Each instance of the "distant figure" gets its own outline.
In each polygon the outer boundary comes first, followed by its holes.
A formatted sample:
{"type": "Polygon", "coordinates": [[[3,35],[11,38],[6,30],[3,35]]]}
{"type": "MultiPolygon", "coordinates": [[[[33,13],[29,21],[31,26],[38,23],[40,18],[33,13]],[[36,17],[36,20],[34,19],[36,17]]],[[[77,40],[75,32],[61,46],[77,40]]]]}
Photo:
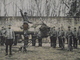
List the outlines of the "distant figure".
{"type": "Polygon", "coordinates": [[[32,46],[35,46],[36,44],[37,33],[34,31],[32,35],[32,46]]]}
{"type": "Polygon", "coordinates": [[[38,34],[38,46],[42,46],[42,42],[41,31],[39,29],[38,34]]]}
{"type": "Polygon", "coordinates": [[[58,30],[57,34],[58,36],[59,48],[61,48],[61,29],[59,27],[58,30]]]}
{"type": "Polygon", "coordinates": [[[23,48],[23,51],[27,52],[25,51],[27,51],[26,47],[28,46],[29,38],[29,31],[28,30],[29,26],[27,22],[24,22],[23,25],[23,32],[24,36],[23,34],[24,38],[24,46],[21,46],[19,49],[20,52],[23,48]]]}
{"type": "Polygon", "coordinates": [[[21,9],[20,8],[20,12],[23,19],[23,27],[24,39],[24,46],[19,48],[20,52],[21,51],[23,47],[24,51],[27,51],[26,47],[28,46],[28,40],[29,40],[28,36],[29,36],[28,32],[29,24],[27,23],[33,23],[28,20],[27,12],[24,12],[24,15],[23,13],[21,9]]]}
{"type": "Polygon", "coordinates": [[[73,33],[73,47],[77,49],[78,44],[77,43],[78,40],[76,27],[75,26],[73,33]]]}
{"type": "Polygon", "coordinates": [[[5,31],[4,27],[2,27],[1,32],[1,45],[4,45],[5,39],[5,31]]]}
{"type": "Polygon", "coordinates": [[[55,28],[54,26],[52,30],[51,28],[50,35],[51,47],[56,48],[56,44],[57,36],[57,30],[56,32],[55,28]]]}
{"type": "Polygon", "coordinates": [[[60,35],[61,39],[61,49],[64,49],[65,45],[64,46],[65,42],[65,33],[62,27],[61,29],[61,37],[60,35]]]}
{"type": "Polygon", "coordinates": [[[13,40],[15,36],[14,35],[14,31],[12,30],[10,24],[8,28],[6,31],[6,42],[5,40],[6,48],[6,55],[8,55],[8,46],[9,48],[9,54],[12,55],[12,48],[13,40]]]}
{"type": "Polygon", "coordinates": [[[70,28],[71,28],[69,25],[67,33],[66,34],[67,38],[68,36],[68,47],[69,51],[72,51],[73,50],[72,43],[73,42],[72,39],[73,38],[73,34],[70,28]]]}
{"type": "Polygon", "coordinates": [[[78,36],[79,44],[80,46],[80,27],[79,25],[78,32],[78,36]]]}

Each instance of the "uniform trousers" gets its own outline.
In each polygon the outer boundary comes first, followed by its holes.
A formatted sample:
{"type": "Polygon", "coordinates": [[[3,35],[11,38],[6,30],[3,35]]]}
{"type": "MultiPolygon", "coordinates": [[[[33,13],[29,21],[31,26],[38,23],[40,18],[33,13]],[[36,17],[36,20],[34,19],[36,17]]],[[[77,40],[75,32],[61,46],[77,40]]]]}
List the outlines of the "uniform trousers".
{"type": "Polygon", "coordinates": [[[77,38],[73,38],[73,47],[76,48],[77,48],[78,44],[77,46],[77,38]]]}
{"type": "Polygon", "coordinates": [[[37,46],[42,46],[42,38],[39,37],[38,40],[39,45],[37,46]]]}
{"type": "Polygon", "coordinates": [[[57,41],[56,37],[52,36],[50,37],[51,43],[51,47],[56,48],[56,39],[57,41]]]}
{"type": "Polygon", "coordinates": [[[9,48],[9,54],[12,54],[12,49],[13,39],[7,39],[5,43],[6,45],[6,54],[8,54],[8,46],[9,48]]]}

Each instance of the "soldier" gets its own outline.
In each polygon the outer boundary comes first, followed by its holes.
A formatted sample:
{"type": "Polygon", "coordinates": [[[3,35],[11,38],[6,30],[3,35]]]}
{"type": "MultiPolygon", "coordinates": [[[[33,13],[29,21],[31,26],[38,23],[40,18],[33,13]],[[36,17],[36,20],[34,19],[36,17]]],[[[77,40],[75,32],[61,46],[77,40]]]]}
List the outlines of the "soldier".
{"type": "Polygon", "coordinates": [[[60,28],[57,29],[59,29],[57,34],[58,36],[59,47],[61,48],[61,32],[60,28]]]}
{"type": "Polygon", "coordinates": [[[6,48],[6,55],[8,55],[8,45],[9,47],[9,54],[12,55],[12,48],[13,40],[15,39],[13,29],[12,31],[10,24],[9,27],[6,31],[6,42],[5,40],[6,48]]]}
{"type": "Polygon", "coordinates": [[[77,48],[77,34],[76,27],[74,27],[73,36],[73,47],[76,48],[77,48]]]}
{"type": "MultiPolygon", "coordinates": [[[[26,50],[27,45],[28,47],[28,38],[29,40],[28,35],[29,37],[28,32],[29,24],[27,23],[31,23],[33,22],[29,22],[28,19],[27,12],[23,12],[25,13],[23,14],[21,9],[20,8],[20,12],[23,19],[23,26],[24,38],[24,47],[23,48],[25,52],[26,50]]],[[[21,48],[23,47],[19,48],[19,50],[23,49],[21,48]]]]}
{"type": "Polygon", "coordinates": [[[57,36],[57,30],[56,32],[55,27],[53,27],[50,32],[50,37],[51,43],[51,47],[56,48],[56,44],[57,36]]]}
{"type": "Polygon", "coordinates": [[[60,31],[60,27],[58,33],[59,47],[63,49],[64,49],[65,37],[65,31],[64,33],[62,26],[60,31]]]}
{"type": "Polygon", "coordinates": [[[23,24],[23,28],[22,26],[23,30],[24,42],[24,46],[21,46],[19,49],[19,51],[21,51],[23,47],[23,51],[27,52],[25,51],[27,51],[26,47],[28,46],[29,35],[28,30],[29,26],[28,28],[28,23],[25,21],[23,24]]]}
{"type": "Polygon", "coordinates": [[[4,45],[5,39],[5,31],[4,27],[2,27],[1,34],[1,45],[4,45]]]}
{"type": "Polygon", "coordinates": [[[72,27],[68,26],[68,30],[66,34],[66,35],[68,38],[68,47],[69,51],[72,51],[73,50],[72,45],[72,39],[73,35],[71,29],[70,28],[72,27]]]}
{"type": "Polygon", "coordinates": [[[42,40],[41,31],[39,29],[38,36],[38,41],[39,45],[37,46],[42,46],[42,40]]]}
{"type": "MultiPolygon", "coordinates": [[[[24,30],[23,33],[24,31],[24,51],[27,51],[26,48],[28,46],[28,42],[29,38],[28,30],[24,30]]],[[[25,21],[24,24],[27,24],[28,25],[25,21]]],[[[24,29],[25,29],[25,28],[24,27],[24,29]]]]}
{"type": "Polygon", "coordinates": [[[66,41],[67,39],[66,44],[68,44],[68,40],[67,31],[66,32],[66,41]]]}
{"type": "Polygon", "coordinates": [[[35,46],[36,42],[37,33],[36,35],[35,31],[32,36],[32,46],[35,46]]]}
{"type": "Polygon", "coordinates": [[[25,11],[23,15],[21,8],[20,10],[21,16],[23,17],[24,23],[26,21],[28,23],[33,23],[29,21],[28,20],[27,11],[26,13],[25,11]]]}
{"type": "Polygon", "coordinates": [[[61,30],[61,48],[64,49],[65,37],[65,33],[62,27],[61,30]]]}
{"type": "Polygon", "coordinates": [[[79,25],[78,32],[78,36],[79,44],[80,46],[80,27],[79,25]]]}

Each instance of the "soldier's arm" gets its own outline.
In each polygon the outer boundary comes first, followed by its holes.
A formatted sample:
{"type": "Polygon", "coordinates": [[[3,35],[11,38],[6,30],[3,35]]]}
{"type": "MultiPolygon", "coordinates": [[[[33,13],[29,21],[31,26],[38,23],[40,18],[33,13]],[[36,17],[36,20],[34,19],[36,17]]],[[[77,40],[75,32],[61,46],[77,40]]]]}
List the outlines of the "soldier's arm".
{"type": "Polygon", "coordinates": [[[15,40],[15,35],[14,31],[12,31],[13,37],[13,43],[15,40]]]}
{"type": "Polygon", "coordinates": [[[78,33],[77,31],[77,35],[78,37],[78,33]]]}
{"type": "Polygon", "coordinates": [[[68,36],[68,32],[65,33],[66,39],[68,36]]]}
{"type": "Polygon", "coordinates": [[[77,32],[77,40],[78,38],[78,30],[77,32]]]}
{"type": "Polygon", "coordinates": [[[57,35],[57,30],[56,33],[56,38],[58,34],[57,35]]]}
{"type": "Polygon", "coordinates": [[[65,32],[64,30],[64,32],[64,39],[66,35],[65,32]]]}
{"type": "Polygon", "coordinates": [[[20,10],[21,15],[23,18],[24,20],[24,16],[21,9],[20,10]]]}

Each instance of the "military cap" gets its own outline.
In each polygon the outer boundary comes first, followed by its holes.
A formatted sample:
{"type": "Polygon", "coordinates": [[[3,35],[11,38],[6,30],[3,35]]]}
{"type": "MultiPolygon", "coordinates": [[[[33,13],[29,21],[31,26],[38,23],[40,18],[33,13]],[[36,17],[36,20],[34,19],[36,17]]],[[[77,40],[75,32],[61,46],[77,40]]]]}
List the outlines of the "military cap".
{"type": "Polygon", "coordinates": [[[3,25],[2,28],[4,28],[3,25]]]}
{"type": "Polygon", "coordinates": [[[57,28],[60,29],[60,28],[61,27],[57,28]]]}
{"type": "Polygon", "coordinates": [[[68,28],[71,28],[69,25],[68,28]]]}
{"type": "Polygon", "coordinates": [[[7,25],[10,26],[12,25],[7,25]]]}
{"type": "Polygon", "coordinates": [[[55,27],[56,26],[52,27],[55,28],[55,27]]]}
{"type": "Polygon", "coordinates": [[[24,12],[24,14],[27,14],[27,12],[24,12]]]}
{"type": "Polygon", "coordinates": [[[76,27],[73,28],[76,29],[76,27]]]}

